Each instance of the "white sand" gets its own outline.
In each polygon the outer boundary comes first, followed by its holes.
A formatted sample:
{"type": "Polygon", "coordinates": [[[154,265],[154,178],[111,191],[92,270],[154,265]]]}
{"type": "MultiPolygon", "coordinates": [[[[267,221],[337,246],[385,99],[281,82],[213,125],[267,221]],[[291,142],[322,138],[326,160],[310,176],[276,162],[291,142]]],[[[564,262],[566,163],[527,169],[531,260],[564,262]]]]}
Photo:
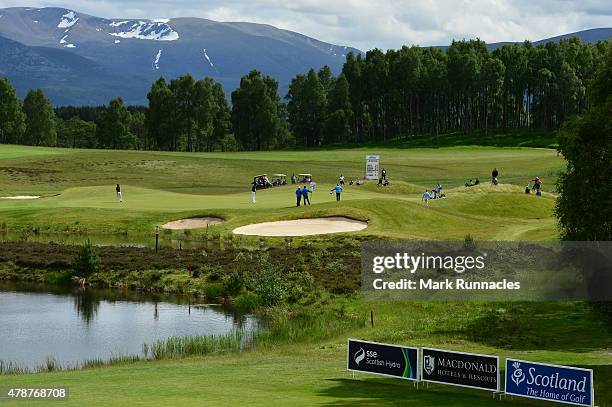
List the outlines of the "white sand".
{"type": "Polygon", "coordinates": [[[0,197],[0,199],[15,200],[27,200],[38,199],[42,197],[40,196],[7,196],[3,197],[0,197]]]}
{"type": "Polygon", "coordinates": [[[266,236],[302,236],[361,231],[367,227],[367,223],[343,217],[331,217],[327,218],[322,218],[304,219],[270,222],[247,225],[234,229],[232,233],[243,235],[266,236]]]}
{"type": "Polygon", "coordinates": [[[161,226],[166,229],[176,230],[191,229],[206,228],[206,227],[222,223],[223,219],[212,217],[203,217],[201,218],[195,218],[183,219],[169,222],[161,226]]]}

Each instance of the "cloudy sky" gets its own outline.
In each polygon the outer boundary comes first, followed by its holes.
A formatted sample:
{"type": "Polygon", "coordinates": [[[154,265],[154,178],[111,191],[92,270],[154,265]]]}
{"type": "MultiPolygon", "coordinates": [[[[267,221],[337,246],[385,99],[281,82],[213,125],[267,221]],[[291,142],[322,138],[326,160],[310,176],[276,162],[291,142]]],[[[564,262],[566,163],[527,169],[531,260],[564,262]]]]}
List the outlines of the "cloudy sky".
{"type": "Polygon", "coordinates": [[[588,28],[612,26],[612,0],[419,0],[295,0],[291,1],[271,0],[27,0],[0,0],[0,7],[17,6],[57,6],[69,8],[101,17],[114,18],[142,18],[201,17],[221,21],[244,21],[270,24],[278,27],[295,31],[332,43],[352,46],[365,50],[376,47],[384,49],[399,47],[404,44],[429,45],[447,44],[450,40],[478,37],[488,42],[535,40],[588,28]]]}

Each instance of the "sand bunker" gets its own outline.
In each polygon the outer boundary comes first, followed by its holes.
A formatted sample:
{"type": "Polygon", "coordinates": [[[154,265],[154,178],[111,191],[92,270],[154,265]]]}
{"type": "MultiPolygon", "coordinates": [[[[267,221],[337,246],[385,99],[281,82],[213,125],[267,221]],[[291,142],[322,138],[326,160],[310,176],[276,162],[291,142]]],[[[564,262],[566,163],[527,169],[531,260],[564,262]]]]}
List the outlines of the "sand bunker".
{"type": "Polygon", "coordinates": [[[3,196],[5,197],[0,197],[0,199],[15,200],[27,200],[38,199],[42,197],[40,196],[3,196]]]}
{"type": "Polygon", "coordinates": [[[343,217],[330,217],[326,218],[319,218],[269,222],[247,225],[234,229],[232,233],[243,235],[268,236],[304,236],[326,234],[345,232],[354,232],[363,230],[367,227],[367,223],[343,217]]]}
{"type": "Polygon", "coordinates": [[[202,217],[200,218],[195,218],[183,219],[169,222],[161,226],[165,229],[178,230],[191,229],[206,228],[206,227],[222,223],[223,219],[212,217],[202,217]]]}

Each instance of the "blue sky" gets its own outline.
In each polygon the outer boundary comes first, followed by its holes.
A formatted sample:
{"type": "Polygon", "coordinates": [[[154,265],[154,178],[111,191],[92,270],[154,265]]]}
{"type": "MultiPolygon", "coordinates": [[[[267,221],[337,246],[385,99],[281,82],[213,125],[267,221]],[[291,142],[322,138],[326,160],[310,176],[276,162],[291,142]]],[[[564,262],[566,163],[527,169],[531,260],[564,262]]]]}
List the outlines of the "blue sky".
{"type": "Polygon", "coordinates": [[[478,37],[488,42],[535,40],[589,28],[612,26],[612,0],[592,0],[577,1],[557,0],[422,0],[418,1],[396,0],[296,0],[290,1],[268,0],[160,0],[0,0],[0,7],[19,6],[43,7],[48,6],[59,6],[102,17],[113,18],[147,18],[200,17],[221,21],[244,21],[270,24],[278,27],[295,31],[332,43],[354,46],[363,50],[374,48],[397,48],[403,45],[436,45],[447,44],[453,39],[473,38],[478,37]]]}

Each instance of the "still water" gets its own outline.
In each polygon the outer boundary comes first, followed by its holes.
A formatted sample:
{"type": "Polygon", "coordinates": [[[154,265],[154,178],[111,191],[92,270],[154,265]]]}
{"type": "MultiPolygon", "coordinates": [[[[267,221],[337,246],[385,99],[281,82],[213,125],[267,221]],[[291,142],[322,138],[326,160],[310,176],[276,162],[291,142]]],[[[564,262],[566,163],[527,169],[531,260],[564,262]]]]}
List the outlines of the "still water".
{"type": "Polygon", "coordinates": [[[142,355],[142,344],[173,336],[224,334],[239,330],[247,335],[257,328],[258,322],[253,315],[238,315],[218,305],[192,304],[185,298],[107,290],[57,288],[46,286],[5,283],[0,282],[0,360],[7,362],[11,361],[22,367],[35,368],[49,357],[53,357],[63,365],[77,365],[88,359],[98,358],[107,359],[114,355],[142,355]]]}

